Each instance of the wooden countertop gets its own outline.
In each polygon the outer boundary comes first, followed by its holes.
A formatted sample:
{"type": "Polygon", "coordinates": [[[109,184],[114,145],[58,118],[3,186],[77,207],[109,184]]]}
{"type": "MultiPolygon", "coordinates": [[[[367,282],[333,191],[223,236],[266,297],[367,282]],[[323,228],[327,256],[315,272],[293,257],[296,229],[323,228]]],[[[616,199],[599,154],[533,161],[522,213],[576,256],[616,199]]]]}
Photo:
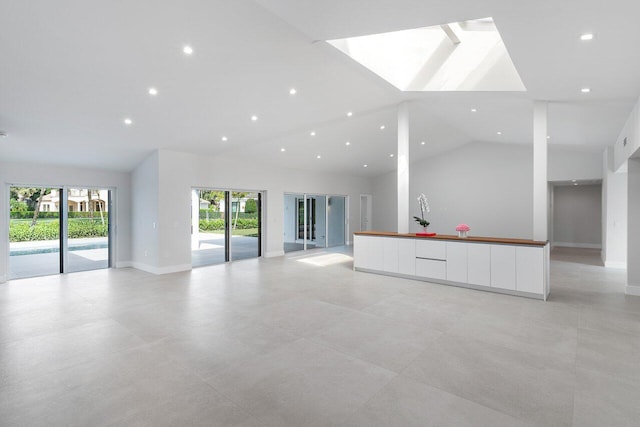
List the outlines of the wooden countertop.
{"type": "Polygon", "coordinates": [[[544,246],[548,243],[544,241],[538,241],[523,239],[499,238],[490,237],[470,236],[466,238],[461,238],[454,235],[447,235],[423,236],[412,233],[403,234],[392,232],[369,231],[365,232],[355,232],[353,235],[386,237],[413,238],[421,239],[444,240],[449,240],[482,243],[506,244],[515,245],[540,246],[544,246]]]}

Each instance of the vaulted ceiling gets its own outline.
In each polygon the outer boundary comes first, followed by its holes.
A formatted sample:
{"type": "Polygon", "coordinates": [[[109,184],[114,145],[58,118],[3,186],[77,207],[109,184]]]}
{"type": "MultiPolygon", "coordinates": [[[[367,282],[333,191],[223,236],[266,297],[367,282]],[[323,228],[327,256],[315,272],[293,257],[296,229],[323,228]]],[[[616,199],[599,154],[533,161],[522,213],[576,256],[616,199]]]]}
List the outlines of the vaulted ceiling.
{"type": "Polygon", "coordinates": [[[640,2],[629,0],[544,0],[518,3],[511,0],[461,0],[449,3],[438,0],[251,0],[115,1],[48,0],[0,1],[0,129],[9,136],[0,140],[0,160],[131,170],[154,149],[161,148],[213,155],[223,153],[258,159],[278,167],[290,167],[372,176],[391,171],[395,167],[396,113],[399,102],[410,102],[412,159],[419,159],[469,143],[483,141],[530,145],[532,138],[532,101],[549,100],[549,144],[597,151],[614,142],[640,92],[640,58],[638,54],[640,2]],[[443,24],[492,16],[527,92],[402,92],[325,42],[334,39],[443,24]],[[594,33],[593,41],[580,41],[582,33],[594,33]],[[193,55],[183,54],[184,45],[193,47],[193,55]],[[157,96],[148,95],[151,87],[157,88],[157,96]]]}

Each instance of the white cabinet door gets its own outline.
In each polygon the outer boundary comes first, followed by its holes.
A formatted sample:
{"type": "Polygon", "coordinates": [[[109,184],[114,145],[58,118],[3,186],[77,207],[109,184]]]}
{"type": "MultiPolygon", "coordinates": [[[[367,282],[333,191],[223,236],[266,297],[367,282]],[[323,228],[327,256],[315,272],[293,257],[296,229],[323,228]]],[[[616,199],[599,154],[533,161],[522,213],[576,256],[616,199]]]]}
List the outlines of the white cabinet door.
{"type": "Polygon", "coordinates": [[[354,238],[354,267],[373,270],[381,270],[383,266],[384,255],[382,238],[370,236],[362,236],[356,235],[354,238]]]}
{"type": "Polygon", "coordinates": [[[461,283],[467,283],[468,279],[468,274],[467,243],[453,242],[446,242],[446,280],[461,283]]]}
{"type": "Polygon", "coordinates": [[[516,248],[516,289],[519,291],[540,294],[544,294],[544,247],[527,247],[523,246],[516,248]]]}
{"type": "Polygon", "coordinates": [[[415,239],[409,238],[399,239],[398,257],[399,269],[399,274],[411,275],[415,275],[415,259],[415,239]]]}
{"type": "Polygon", "coordinates": [[[513,290],[516,290],[516,264],[515,247],[506,245],[491,245],[491,287],[513,290]]]}
{"type": "Polygon", "coordinates": [[[468,243],[467,246],[467,252],[468,266],[467,270],[468,278],[468,283],[471,284],[489,287],[491,283],[491,253],[489,245],[479,243],[479,244],[468,243]]]}
{"type": "Polygon", "coordinates": [[[400,238],[390,238],[382,237],[378,239],[380,239],[383,243],[383,271],[393,273],[398,273],[399,269],[399,253],[398,255],[400,238]]]}
{"type": "Polygon", "coordinates": [[[416,257],[421,258],[435,259],[444,260],[446,259],[446,242],[444,241],[417,239],[416,242],[416,257]]]}
{"type": "Polygon", "coordinates": [[[416,270],[415,274],[420,277],[427,278],[443,280],[447,279],[446,278],[446,261],[429,259],[416,258],[415,262],[416,264],[416,270]]]}

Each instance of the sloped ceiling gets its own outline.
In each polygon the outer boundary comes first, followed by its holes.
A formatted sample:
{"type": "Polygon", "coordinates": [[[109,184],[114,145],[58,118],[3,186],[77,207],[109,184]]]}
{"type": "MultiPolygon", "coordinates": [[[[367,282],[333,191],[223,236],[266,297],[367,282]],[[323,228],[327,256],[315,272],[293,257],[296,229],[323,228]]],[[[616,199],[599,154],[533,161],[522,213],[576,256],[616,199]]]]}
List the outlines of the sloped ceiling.
{"type": "Polygon", "coordinates": [[[223,153],[258,158],[273,165],[372,176],[394,170],[396,108],[401,101],[410,102],[412,157],[418,159],[468,143],[482,141],[531,144],[532,101],[548,99],[550,144],[598,151],[614,142],[640,92],[640,55],[635,54],[640,28],[635,21],[640,14],[640,2],[585,0],[518,2],[507,0],[442,2],[434,0],[354,1],[269,0],[156,2],[151,0],[98,2],[33,0],[1,3],[0,129],[10,135],[0,140],[0,161],[48,163],[130,171],[154,149],[161,148],[213,155],[223,153]],[[528,92],[422,93],[400,91],[327,44],[325,40],[441,24],[492,16],[528,92]],[[596,38],[587,44],[578,39],[583,32],[593,32],[596,38]],[[191,57],[181,53],[185,43],[195,48],[191,57]],[[146,90],[157,86],[158,96],[150,97],[146,90]],[[581,87],[591,87],[591,94],[581,94],[581,87]],[[134,120],[131,126],[123,125],[125,116],[134,120]]]}

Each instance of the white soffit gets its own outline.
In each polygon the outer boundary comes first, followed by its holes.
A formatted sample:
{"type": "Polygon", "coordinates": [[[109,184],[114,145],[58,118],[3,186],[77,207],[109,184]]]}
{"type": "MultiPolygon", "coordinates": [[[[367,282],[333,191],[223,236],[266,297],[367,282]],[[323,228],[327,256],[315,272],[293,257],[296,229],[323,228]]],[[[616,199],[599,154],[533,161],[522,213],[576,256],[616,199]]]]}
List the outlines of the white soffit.
{"type": "Polygon", "coordinates": [[[402,91],[527,91],[509,55],[493,19],[489,17],[480,19],[420,28],[326,41],[402,91]]]}

